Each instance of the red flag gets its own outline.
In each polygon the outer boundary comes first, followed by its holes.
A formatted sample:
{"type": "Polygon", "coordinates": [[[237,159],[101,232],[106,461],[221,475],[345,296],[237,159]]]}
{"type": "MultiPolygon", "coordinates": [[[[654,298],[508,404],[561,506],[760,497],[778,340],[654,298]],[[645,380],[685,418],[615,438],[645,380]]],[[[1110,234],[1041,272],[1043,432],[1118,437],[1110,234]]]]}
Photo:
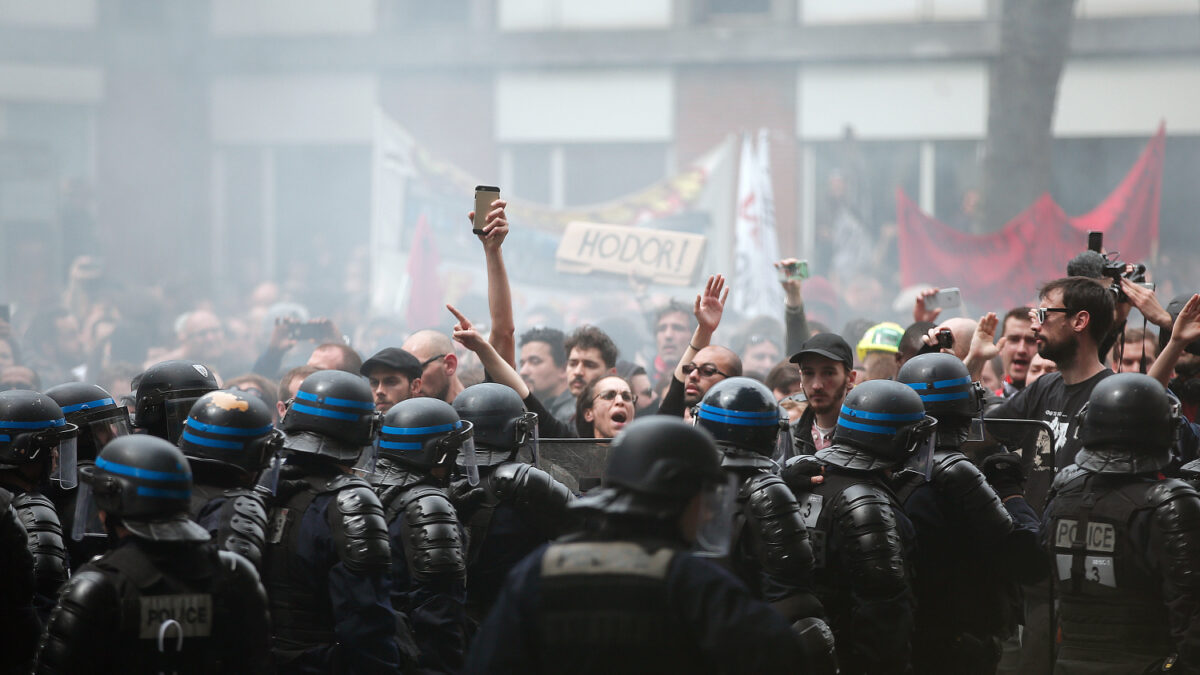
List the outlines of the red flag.
{"type": "Polygon", "coordinates": [[[1003,311],[1031,300],[1039,283],[1064,276],[1067,261],[1086,248],[1086,233],[1089,229],[1104,232],[1105,250],[1119,252],[1122,261],[1145,262],[1157,252],[1159,213],[1165,132],[1165,123],[1151,140],[1128,174],[1110,195],[1091,212],[1075,217],[1069,217],[1047,192],[997,232],[982,235],[966,234],[946,225],[922,211],[901,190],[897,190],[897,216],[902,287],[923,283],[961,287],[965,301],[978,310],[1003,311]]]}
{"type": "Polygon", "coordinates": [[[409,284],[409,296],[406,312],[406,320],[409,328],[415,330],[439,325],[444,316],[444,291],[438,271],[440,259],[432,229],[423,213],[417,221],[409,254],[407,269],[409,284]]]}

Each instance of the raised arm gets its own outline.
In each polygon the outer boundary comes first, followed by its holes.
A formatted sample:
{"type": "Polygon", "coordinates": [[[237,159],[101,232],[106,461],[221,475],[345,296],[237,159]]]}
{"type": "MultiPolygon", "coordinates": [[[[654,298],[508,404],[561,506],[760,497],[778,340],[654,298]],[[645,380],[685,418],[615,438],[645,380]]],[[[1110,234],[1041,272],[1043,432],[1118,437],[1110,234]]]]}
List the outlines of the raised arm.
{"type": "MultiPolygon", "coordinates": [[[[492,209],[486,216],[482,234],[477,235],[483,244],[488,281],[488,295],[491,330],[488,341],[511,367],[516,368],[515,341],[515,322],[513,317],[511,291],[502,252],[502,244],[510,230],[505,211],[507,204],[506,200],[494,200],[491,205],[492,209]]],[[[474,210],[468,213],[469,220],[474,221],[474,210]]]]}
{"type": "Polygon", "coordinates": [[[728,297],[729,289],[725,287],[725,279],[722,274],[710,276],[703,291],[696,297],[693,312],[698,324],[688,345],[674,371],[674,377],[682,382],[685,378],[682,368],[691,362],[697,352],[710,344],[712,336],[719,325],[723,312],[724,305],[728,297]]]}
{"type": "Polygon", "coordinates": [[[494,345],[483,339],[475,329],[469,319],[448,303],[447,308],[459,322],[453,328],[452,338],[477,355],[485,369],[495,382],[508,386],[516,391],[522,399],[528,398],[530,390],[516,370],[500,356],[494,345]]]}
{"type": "Polygon", "coordinates": [[[1147,374],[1159,381],[1165,387],[1169,385],[1175,366],[1188,344],[1200,338],[1200,295],[1193,295],[1184,306],[1176,319],[1169,342],[1150,367],[1147,374]]]}

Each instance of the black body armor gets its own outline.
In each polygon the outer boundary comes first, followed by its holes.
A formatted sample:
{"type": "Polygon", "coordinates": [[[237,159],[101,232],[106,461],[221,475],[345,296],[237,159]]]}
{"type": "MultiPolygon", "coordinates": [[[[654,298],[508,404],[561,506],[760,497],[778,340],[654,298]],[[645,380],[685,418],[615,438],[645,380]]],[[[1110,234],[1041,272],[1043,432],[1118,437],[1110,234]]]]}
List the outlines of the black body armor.
{"type": "Polygon", "coordinates": [[[15,497],[12,502],[12,506],[27,532],[29,549],[34,558],[38,594],[51,599],[56,597],[60,588],[69,578],[68,560],[61,525],[57,512],[49,499],[41,494],[25,492],[15,497]]]}
{"type": "Polygon", "coordinates": [[[542,555],[539,634],[540,663],[552,664],[558,672],[589,673],[637,672],[642,673],[665,672],[697,673],[711,670],[698,657],[668,605],[667,578],[676,549],[669,546],[628,542],[585,542],[551,544],[542,555]]]}
{"type": "Polygon", "coordinates": [[[297,542],[301,534],[303,516],[316,498],[328,494],[334,495],[326,519],[340,561],[351,571],[386,570],[390,565],[390,555],[387,528],[381,504],[368,484],[359,478],[344,473],[305,475],[303,470],[290,466],[285,468],[269,518],[264,573],[266,579],[274,634],[278,650],[302,652],[309,647],[336,642],[330,598],[314,586],[301,563],[297,542]]]}
{"type": "MultiPolygon", "coordinates": [[[[946,500],[955,512],[963,514],[972,526],[972,531],[963,533],[976,541],[994,543],[1000,541],[1012,531],[1014,526],[1013,519],[979,469],[963,454],[955,449],[939,448],[932,457],[934,462],[930,481],[941,497],[946,500]]],[[[901,473],[895,491],[901,504],[905,503],[914,490],[924,482],[921,476],[909,471],[901,473]]]]}
{"type": "Polygon", "coordinates": [[[251,562],[257,569],[261,569],[267,526],[267,509],[263,493],[252,489],[242,488],[227,489],[219,486],[195,484],[192,492],[190,516],[208,530],[218,548],[241,555],[251,562]]]}
{"type": "Polygon", "coordinates": [[[1143,477],[1100,474],[1076,469],[1063,471],[1055,482],[1048,514],[1050,544],[1052,548],[1062,641],[1058,656],[1060,666],[1087,672],[1137,672],[1174,654],[1182,661],[1177,667],[1195,668],[1198,655],[1195,620],[1200,584],[1195,572],[1200,566],[1200,497],[1192,487],[1178,480],[1158,481],[1143,477]]]}
{"type": "Polygon", "coordinates": [[[33,610],[33,602],[36,584],[33,557],[29,547],[28,536],[12,504],[14,498],[11,492],[0,487],[0,569],[4,569],[3,580],[0,585],[0,630],[5,637],[5,648],[0,650],[0,673],[24,673],[30,670],[37,645],[39,626],[33,610]]]}
{"type": "Polygon", "coordinates": [[[45,632],[39,656],[38,673],[84,674],[89,673],[262,673],[269,663],[267,602],[262,585],[252,567],[241,557],[198,544],[160,544],[126,541],[121,547],[83,567],[66,588],[45,632]]]}
{"type": "MultiPolygon", "coordinates": [[[[800,506],[795,496],[780,477],[766,472],[751,475],[741,482],[738,497],[740,512],[734,522],[740,524],[735,530],[736,543],[732,550],[732,565],[735,572],[758,598],[773,602],[783,598],[770,596],[774,590],[787,596],[799,593],[807,595],[812,591],[813,555],[800,506]],[[759,573],[770,578],[781,586],[775,589],[764,588],[759,573]]],[[[782,613],[790,620],[820,615],[820,607],[811,601],[782,613]]]]}
{"type": "Polygon", "coordinates": [[[480,486],[486,493],[485,505],[469,520],[471,556],[476,556],[487,532],[490,511],[502,503],[511,505],[526,518],[548,539],[553,539],[564,533],[573,519],[566,506],[575,498],[567,487],[539,468],[520,462],[506,462],[497,466],[481,478],[480,486]]]}
{"type": "Polygon", "coordinates": [[[905,673],[909,658],[909,638],[912,628],[912,606],[904,556],[904,546],[895,512],[900,509],[894,496],[875,474],[839,471],[828,465],[824,482],[811,488],[811,492],[801,496],[801,514],[808,528],[814,556],[814,589],[825,610],[828,623],[836,638],[838,655],[844,673],[905,673]]]}
{"type": "Polygon", "coordinates": [[[390,486],[380,492],[380,500],[384,506],[385,522],[390,523],[402,517],[402,540],[408,572],[412,579],[422,581],[434,577],[454,576],[463,579],[466,571],[465,549],[455,508],[443,491],[431,485],[413,485],[409,486],[390,486]]]}

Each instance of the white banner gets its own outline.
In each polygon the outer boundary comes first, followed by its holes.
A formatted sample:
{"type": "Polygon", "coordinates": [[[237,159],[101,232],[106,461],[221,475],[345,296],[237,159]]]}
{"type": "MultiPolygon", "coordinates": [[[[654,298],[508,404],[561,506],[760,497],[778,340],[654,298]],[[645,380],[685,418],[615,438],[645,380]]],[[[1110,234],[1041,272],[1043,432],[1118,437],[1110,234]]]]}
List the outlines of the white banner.
{"type": "Polygon", "coordinates": [[[744,316],[764,315],[778,317],[783,314],[784,298],[774,265],[779,259],[769,147],[769,131],[761,128],[755,137],[747,133],[743,139],[739,168],[735,230],[735,267],[730,294],[733,309],[744,316]]]}

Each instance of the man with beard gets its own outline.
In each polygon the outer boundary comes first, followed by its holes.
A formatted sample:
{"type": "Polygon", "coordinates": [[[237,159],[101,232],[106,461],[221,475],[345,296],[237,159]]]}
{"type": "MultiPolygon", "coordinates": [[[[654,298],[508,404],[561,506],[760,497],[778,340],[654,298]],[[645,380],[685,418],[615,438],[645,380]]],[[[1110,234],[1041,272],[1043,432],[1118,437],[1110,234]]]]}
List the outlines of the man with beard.
{"type": "MultiPolygon", "coordinates": [[[[1081,444],[1075,429],[1077,415],[1098,383],[1114,373],[1099,361],[1100,345],[1116,320],[1113,294],[1097,280],[1085,277],[1066,277],[1049,282],[1041,288],[1038,308],[1030,311],[1031,327],[1037,336],[1038,355],[1057,363],[1058,372],[1043,375],[1016,395],[988,411],[988,417],[1043,420],[1054,430],[1054,466],[1062,468],[1072,464],[1081,444]]],[[[1011,664],[1019,673],[1047,673],[1050,632],[1045,587],[1025,587],[1025,620],[1018,665],[1010,663],[1007,653],[1001,664],[1004,673],[1011,664]]],[[[1039,511],[1044,504],[1052,471],[1036,471],[1031,474],[1026,490],[1027,500],[1039,511]]]]}
{"type": "Polygon", "coordinates": [[[573,398],[577,398],[589,383],[606,374],[615,374],[618,355],[618,349],[610,337],[597,327],[590,325],[584,325],[577,329],[566,341],[568,388],[573,398]]]}
{"type": "Polygon", "coordinates": [[[435,398],[451,403],[464,387],[457,375],[458,361],[452,340],[446,335],[435,330],[421,330],[412,334],[400,348],[418,359],[421,369],[419,376],[421,382],[419,395],[435,398]]]}
{"type": "Polygon", "coordinates": [[[857,373],[853,369],[853,352],[845,340],[834,333],[818,333],[804,342],[799,351],[791,357],[790,361],[797,364],[800,370],[802,387],[809,405],[792,430],[796,453],[811,455],[831,445],[840,409],[844,398],[854,385],[857,373]]]}
{"type": "Polygon", "coordinates": [[[528,330],[520,336],[519,371],[520,377],[554,417],[568,424],[573,418],[576,401],[568,386],[567,361],[563,333],[556,329],[540,326],[528,330]]]}
{"type": "Polygon", "coordinates": [[[366,378],[374,396],[376,410],[384,414],[397,403],[421,395],[423,382],[421,362],[413,355],[402,349],[390,347],[381,350],[364,362],[360,369],[360,374],[366,378]]]}

